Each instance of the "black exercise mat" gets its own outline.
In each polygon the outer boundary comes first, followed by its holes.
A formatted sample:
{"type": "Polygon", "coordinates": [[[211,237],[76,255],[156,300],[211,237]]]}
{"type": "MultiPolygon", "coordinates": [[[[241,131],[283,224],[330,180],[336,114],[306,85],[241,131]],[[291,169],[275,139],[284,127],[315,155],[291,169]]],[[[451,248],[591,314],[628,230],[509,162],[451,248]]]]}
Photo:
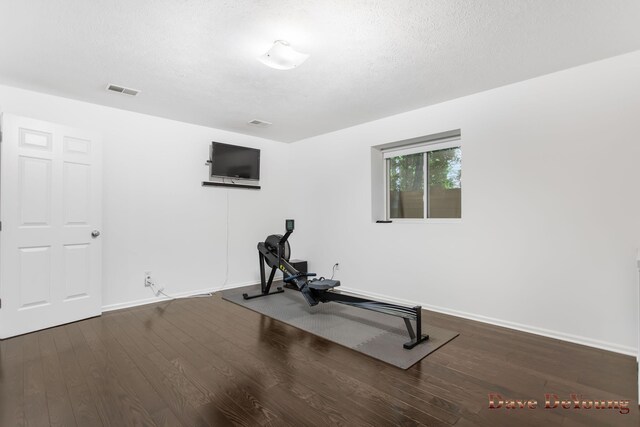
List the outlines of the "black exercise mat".
{"type": "Polygon", "coordinates": [[[243,299],[242,294],[246,292],[252,294],[259,291],[258,285],[223,291],[222,298],[285,323],[403,369],[407,369],[429,354],[459,335],[455,332],[430,325],[423,320],[422,329],[424,334],[429,334],[429,340],[409,350],[403,348],[403,343],[410,340],[402,318],[395,317],[372,311],[335,303],[324,303],[310,308],[299,291],[285,289],[284,293],[248,300],[243,299]]]}

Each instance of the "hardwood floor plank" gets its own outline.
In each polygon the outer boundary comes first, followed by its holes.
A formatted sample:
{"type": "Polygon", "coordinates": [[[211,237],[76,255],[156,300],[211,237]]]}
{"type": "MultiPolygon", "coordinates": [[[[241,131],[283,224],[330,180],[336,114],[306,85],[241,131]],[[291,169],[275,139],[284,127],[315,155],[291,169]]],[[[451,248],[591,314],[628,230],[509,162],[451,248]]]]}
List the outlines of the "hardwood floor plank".
{"type": "MultiPolygon", "coordinates": [[[[147,331],[158,332],[158,339],[166,342],[168,347],[174,347],[177,353],[185,355],[189,360],[176,358],[171,361],[166,360],[163,355],[158,352],[148,354],[147,357],[155,363],[175,384],[180,383],[183,390],[191,390],[185,394],[193,394],[189,400],[196,409],[201,405],[209,405],[211,401],[215,401],[218,409],[236,424],[245,425],[256,424],[255,420],[249,421],[244,409],[227,396],[214,395],[212,387],[208,387],[201,382],[202,374],[197,372],[197,368],[192,366],[192,362],[201,367],[209,365],[203,360],[188,352],[184,352],[185,346],[183,342],[185,335],[179,330],[171,330],[170,325],[166,324],[159,330],[155,330],[155,320],[147,331]],[[163,338],[164,332],[169,333],[163,338]],[[182,338],[177,339],[178,335],[182,338]]],[[[134,337],[137,332],[133,331],[134,337]]],[[[174,354],[172,349],[171,354],[174,354]]]]}
{"type": "Polygon", "coordinates": [[[2,351],[0,361],[0,426],[25,426],[27,422],[25,413],[24,390],[24,361],[23,346],[25,339],[25,335],[7,340],[2,341],[2,351]]]}
{"type": "MultiPolygon", "coordinates": [[[[144,354],[140,350],[135,341],[122,331],[122,333],[115,333],[113,336],[123,347],[127,353],[132,359],[144,377],[167,406],[182,424],[195,427],[206,426],[211,425],[201,417],[183,394],[171,382],[159,368],[144,354]]],[[[231,422],[220,412],[212,415],[220,425],[231,425],[231,422]]]]}
{"type": "Polygon", "coordinates": [[[65,326],[51,329],[58,354],[63,377],[69,394],[70,401],[74,414],[77,425],[82,426],[90,425],[95,426],[103,425],[102,421],[99,416],[94,397],[89,388],[83,372],[79,365],[72,343],[67,334],[67,329],[65,326]]]}
{"type": "Polygon", "coordinates": [[[182,424],[169,408],[165,408],[155,413],[152,417],[157,427],[175,427],[186,426],[182,424]]]}
{"type": "Polygon", "coordinates": [[[25,337],[24,348],[24,411],[27,425],[32,426],[49,426],[49,413],[47,405],[47,399],[45,386],[44,375],[38,340],[38,335],[30,334],[25,337]]]}
{"type": "Polygon", "coordinates": [[[38,334],[44,378],[46,394],[46,401],[48,409],[50,426],[73,426],[77,425],[74,414],[70,397],[61,367],[53,335],[52,330],[45,330],[38,334]]]}
{"type": "MultiPolygon", "coordinates": [[[[245,425],[270,425],[269,420],[273,419],[273,413],[267,409],[256,399],[250,399],[247,401],[238,399],[239,395],[232,392],[236,385],[229,382],[227,377],[216,375],[210,370],[198,370],[184,359],[178,358],[172,362],[176,370],[187,378],[200,390],[206,395],[207,399],[206,405],[214,404],[219,409],[231,420],[236,424],[245,425]]],[[[251,393],[248,389],[244,393],[251,393]]]]}
{"type": "MultiPolygon", "coordinates": [[[[125,389],[118,378],[116,362],[110,358],[110,354],[119,354],[113,350],[109,350],[99,342],[99,338],[92,332],[90,323],[92,319],[70,325],[69,334],[78,358],[79,365],[82,369],[91,393],[95,396],[97,409],[103,424],[108,426],[137,425],[152,425],[150,416],[144,412],[136,397],[125,389]],[[91,343],[95,350],[92,350],[86,338],[85,333],[90,336],[91,343]]],[[[118,356],[117,361],[124,360],[118,356]]]]}

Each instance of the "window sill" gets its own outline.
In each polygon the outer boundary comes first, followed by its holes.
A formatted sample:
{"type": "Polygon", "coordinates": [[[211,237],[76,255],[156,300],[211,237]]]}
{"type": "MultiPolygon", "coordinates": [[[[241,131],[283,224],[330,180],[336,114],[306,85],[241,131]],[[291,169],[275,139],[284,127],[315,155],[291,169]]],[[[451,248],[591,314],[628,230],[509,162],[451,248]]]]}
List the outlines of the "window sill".
{"type": "Polygon", "coordinates": [[[392,219],[390,224],[456,224],[462,222],[462,218],[429,218],[425,219],[392,219]]]}

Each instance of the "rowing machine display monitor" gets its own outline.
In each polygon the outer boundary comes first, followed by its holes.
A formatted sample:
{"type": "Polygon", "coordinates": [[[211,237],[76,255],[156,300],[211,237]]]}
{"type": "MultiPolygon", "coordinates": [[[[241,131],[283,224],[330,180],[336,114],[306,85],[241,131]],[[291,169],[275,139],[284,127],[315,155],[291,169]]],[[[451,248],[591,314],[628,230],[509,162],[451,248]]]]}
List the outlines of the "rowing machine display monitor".
{"type": "Polygon", "coordinates": [[[285,227],[287,232],[293,232],[294,230],[294,225],[295,221],[292,219],[288,219],[286,220],[285,221],[285,227]]]}
{"type": "Polygon", "coordinates": [[[430,336],[422,334],[421,315],[421,306],[411,307],[372,300],[340,293],[333,290],[340,285],[340,281],[321,278],[307,279],[316,275],[315,273],[303,272],[298,271],[289,263],[291,250],[288,239],[294,230],[294,219],[286,219],[285,224],[286,233],[282,235],[271,235],[257,245],[259,256],[261,283],[261,292],[253,295],[244,292],[243,296],[246,300],[284,292],[283,287],[277,287],[275,291],[270,291],[276,271],[281,270],[284,275],[284,281],[294,285],[301,293],[310,306],[314,306],[320,303],[335,302],[403,318],[410,340],[402,346],[406,349],[410,349],[427,340],[430,336]],[[271,270],[268,280],[266,278],[265,263],[271,270]],[[411,322],[415,322],[415,330],[411,322]]]}

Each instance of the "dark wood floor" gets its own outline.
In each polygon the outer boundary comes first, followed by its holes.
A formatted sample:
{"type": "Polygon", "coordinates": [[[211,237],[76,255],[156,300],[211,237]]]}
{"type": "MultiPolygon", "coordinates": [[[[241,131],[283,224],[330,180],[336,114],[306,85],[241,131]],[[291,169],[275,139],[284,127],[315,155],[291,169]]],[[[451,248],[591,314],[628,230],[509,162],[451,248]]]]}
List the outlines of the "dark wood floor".
{"type": "Polygon", "coordinates": [[[160,426],[291,425],[369,425],[498,426],[583,425],[638,426],[637,378],[634,358],[425,311],[427,322],[461,332],[460,336],[408,370],[404,371],[224,301],[217,295],[211,298],[180,300],[107,313],[103,316],[2,341],[0,345],[0,426],[103,426],[155,425],[160,426]],[[617,410],[557,409],[488,409],[489,392],[496,392],[509,399],[534,399],[543,404],[545,393],[554,393],[565,400],[573,392],[594,399],[631,399],[631,413],[622,416],[617,410]]]}

